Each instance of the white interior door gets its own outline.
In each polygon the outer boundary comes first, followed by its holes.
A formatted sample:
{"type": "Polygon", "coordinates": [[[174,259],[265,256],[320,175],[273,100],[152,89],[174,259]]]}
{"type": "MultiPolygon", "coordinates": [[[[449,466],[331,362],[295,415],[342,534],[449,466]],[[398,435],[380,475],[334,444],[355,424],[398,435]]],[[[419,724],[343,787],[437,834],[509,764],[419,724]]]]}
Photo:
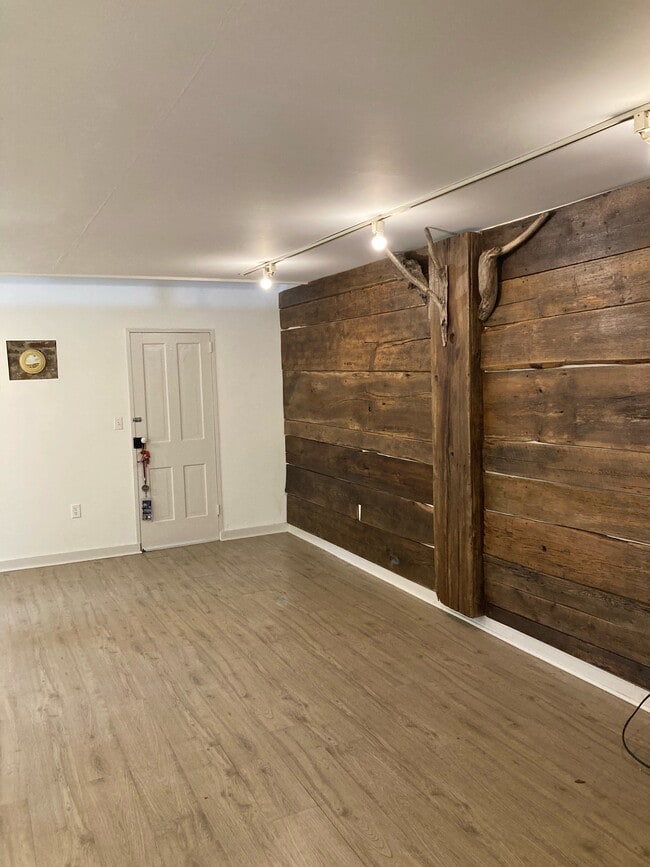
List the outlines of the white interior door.
{"type": "Polygon", "coordinates": [[[142,492],[143,476],[142,467],[138,466],[138,512],[141,524],[141,543],[144,550],[217,539],[219,535],[219,516],[214,398],[210,335],[206,333],[134,333],[130,334],[134,412],[134,435],[145,437],[151,457],[148,469],[149,493],[142,492]],[[142,520],[142,497],[152,500],[152,520],[142,520]]]}

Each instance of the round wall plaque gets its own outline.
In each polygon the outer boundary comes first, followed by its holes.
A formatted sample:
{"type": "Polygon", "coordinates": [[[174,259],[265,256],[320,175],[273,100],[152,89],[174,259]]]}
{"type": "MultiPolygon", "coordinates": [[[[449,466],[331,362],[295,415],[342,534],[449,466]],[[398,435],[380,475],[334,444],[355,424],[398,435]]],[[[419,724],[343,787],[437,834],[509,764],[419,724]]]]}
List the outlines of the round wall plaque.
{"type": "Polygon", "coordinates": [[[24,350],[19,358],[19,364],[22,370],[26,373],[32,375],[40,373],[46,368],[46,359],[44,354],[38,349],[32,348],[24,350]]]}

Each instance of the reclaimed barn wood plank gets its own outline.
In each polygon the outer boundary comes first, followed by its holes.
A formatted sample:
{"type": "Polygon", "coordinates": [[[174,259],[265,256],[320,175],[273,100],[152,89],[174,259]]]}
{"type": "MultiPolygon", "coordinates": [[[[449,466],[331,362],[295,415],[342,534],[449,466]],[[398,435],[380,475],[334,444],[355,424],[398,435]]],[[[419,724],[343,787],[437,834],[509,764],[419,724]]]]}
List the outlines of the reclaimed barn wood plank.
{"type": "Polygon", "coordinates": [[[302,304],[310,301],[348,292],[352,290],[395,280],[395,269],[388,259],[382,258],[368,264],[318,279],[302,285],[289,288],[279,294],[279,305],[281,309],[298,304],[302,304]]]}
{"type": "Polygon", "coordinates": [[[620,306],[650,300],[650,246],[631,252],[559,268],[501,282],[499,304],[486,324],[488,328],[495,326],[575,312],[620,306]]]}
{"type": "MultiPolygon", "coordinates": [[[[650,181],[646,180],[559,208],[541,229],[525,244],[501,262],[501,278],[504,280],[570,265],[594,260],[647,247],[650,236],[650,181]]],[[[499,246],[519,234],[530,222],[529,217],[524,220],[496,227],[482,233],[485,248],[499,246]]]]}
{"type": "Polygon", "coordinates": [[[396,279],[389,282],[381,283],[280,309],[281,328],[285,329],[320,324],[327,322],[354,318],[400,310],[413,307],[424,306],[424,300],[416,288],[403,279],[396,279]]]}
{"type": "Polygon", "coordinates": [[[486,615],[518,631],[559,649],[646,689],[650,689],[650,667],[600,647],[551,627],[545,625],[488,602],[486,608],[486,615]]]}
{"type": "Polygon", "coordinates": [[[494,512],[486,511],[484,527],[484,551],[488,555],[576,583],[596,588],[650,605],[650,546],[612,538],[593,533],[494,512]]]}
{"type": "Polygon", "coordinates": [[[562,484],[501,475],[492,473],[485,473],[485,506],[488,510],[631,540],[650,543],[650,497],[622,492],[580,488],[562,484]]]}
{"type": "Polygon", "coordinates": [[[486,582],[486,596],[489,604],[511,612],[527,619],[558,631],[643,665],[647,665],[647,653],[641,650],[647,642],[630,641],[628,636],[623,636],[621,630],[608,620],[592,616],[574,608],[541,598],[497,582],[493,577],[490,565],[486,562],[485,566],[486,582]]]}
{"type": "Polygon", "coordinates": [[[436,539],[435,563],[438,595],[444,604],[466,615],[474,617],[482,614],[482,523],[483,515],[481,462],[482,440],[482,409],[480,359],[480,323],[478,319],[477,265],[480,235],[467,233],[435,244],[442,265],[448,265],[449,283],[449,337],[447,345],[443,347],[437,310],[432,311],[431,322],[432,368],[432,403],[434,455],[434,535],[436,539]]]}
{"type": "Polygon", "coordinates": [[[491,602],[586,640],[646,665],[650,665],[650,607],[617,595],[555,577],[506,561],[487,556],[485,564],[486,596],[491,602]]]}
{"type": "Polygon", "coordinates": [[[289,465],[287,469],[286,492],[377,528],[386,530],[402,537],[428,544],[433,544],[433,505],[420,503],[360,485],[355,484],[289,465]]]}
{"type": "Polygon", "coordinates": [[[389,531],[399,536],[429,545],[434,544],[433,505],[414,501],[366,488],[360,497],[361,513],[361,522],[377,528],[389,531]]]}
{"type": "Polygon", "coordinates": [[[486,436],[511,441],[538,441],[650,452],[650,364],[547,369],[536,371],[489,372],[483,376],[484,423],[486,436]]]}
{"type": "Polygon", "coordinates": [[[510,442],[486,438],[484,442],[483,457],[485,471],[562,483],[577,486],[650,495],[650,453],[629,451],[612,448],[598,448],[531,442],[510,442]]]}
{"type": "Polygon", "coordinates": [[[347,481],[366,485],[379,490],[419,502],[432,502],[432,469],[430,465],[363,451],[292,437],[286,437],[287,463],[347,481]]]}
{"type": "Polygon", "coordinates": [[[357,519],[358,513],[358,507],[357,490],[362,487],[333,477],[291,465],[287,465],[286,472],[286,493],[315,504],[332,510],[353,519],[357,519]]]}
{"type": "Polygon", "coordinates": [[[432,444],[430,440],[413,439],[409,437],[354,430],[336,427],[326,424],[321,424],[285,419],[285,435],[369,451],[430,464],[432,463],[432,444]]]}
{"type": "Polygon", "coordinates": [[[304,371],[289,371],[284,373],[284,393],[285,417],[289,419],[330,425],[342,428],[392,434],[422,439],[431,439],[431,378],[429,373],[355,371],[343,373],[304,371]]]}
{"type": "Polygon", "coordinates": [[[426,307],[416,307],[399,311],[287,330],[281,333],[283,370],[390,370],[413,371],[430,369],[429,325],[426,307]]]}
{"type": "Polygon", "coordinates": [[[482,366],[484,370],[500,370],[568,364],[609,363],[618,362],[637,363],[650,361],[650,300],[624,306],[585,311],[494,327],[484,330],[481,343],[482,366]]]}
{"type": "Polygon", "coordinates": [[[287,498],[287,518],[289,523],[369,560],[393,572],[430,588],[434,588],[433,548],[375,528],[331,511],[331,510],[290,495],[287,498]]]}

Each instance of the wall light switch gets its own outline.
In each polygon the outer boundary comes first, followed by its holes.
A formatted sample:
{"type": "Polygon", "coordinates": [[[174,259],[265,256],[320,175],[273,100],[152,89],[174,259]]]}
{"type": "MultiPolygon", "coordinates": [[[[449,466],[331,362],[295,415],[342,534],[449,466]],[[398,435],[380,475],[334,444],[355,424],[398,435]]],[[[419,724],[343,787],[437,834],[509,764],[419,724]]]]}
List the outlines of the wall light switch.
{"type": "Polygon", "coordinates": [[[73,519],[82,518],[81,508],[81,504],[71,504],[70,508],[71,518],[73,519]]]}
{"type": "Polygon", "coordinates": [[[125,428],[124,427],[123,417],[114,417],[114,430],[117,431],[121,431],[125,428]]]}

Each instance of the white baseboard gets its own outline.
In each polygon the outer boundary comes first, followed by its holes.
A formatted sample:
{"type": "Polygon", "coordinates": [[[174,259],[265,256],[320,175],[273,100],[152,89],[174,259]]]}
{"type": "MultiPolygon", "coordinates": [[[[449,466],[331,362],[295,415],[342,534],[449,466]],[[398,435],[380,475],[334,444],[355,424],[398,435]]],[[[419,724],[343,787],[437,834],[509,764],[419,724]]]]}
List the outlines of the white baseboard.
{"type": "Polygon", "coordinates": [[[143,549],[143,553],[165,550],[182,547],[187,547],[195,545],[205,544],[221,540],[219,536],[214,536],[201,539],[179,542],[168,543],[159,545],[153,545],[143,549]]]}
{"type": "Polygon", "coordinates": [[[170,545],[161,545],[148,547],[145,551],[156,551],[179,547],[184,547],[192,545],[204,544],[217,541],[225,541],[237,539],[267,535],[277,533],[287,532],[288,526],[285,522],[280,524],[268,525],[221,530],[219,536],[180,543],[174,543],[170,545]]]}
{"type": "MultiPolygon", "coordinates": [[[[288,532],[332,554],[342,560],[470,624],[519,649],[591,684],[633,705],[637,705],[648,692],[627,681],[488,617],[469,618],[442,604],[434,591],[417,584],[329,542],[293,526],[289,525],[288,532]]],[[[647,702],[643,709],[650,711],[647,702]]]]}
{"type": "Polygon", "coordinates": [[[256,526],[254,527],[246,527],[230,529],[221,531],[221,540],[225,541],[286,532],[290,529],[287,523],[279,523],[277,524],[256,526]]]}
{"type": "Polygon", "coordinates": [[[31,557],[0,561],[0,572],[5,572],[73,563],[99,559],[118,557],[140,553],[140,546],[135,544],[104,548],[92,549],[31,557]]]}
{"type": "MultiPolygon", "coordinates": [[[[0,573],[28,569],[117,557],[140,553],[141,549],[138,544],[133,544],[113,547],[81,550],[8,560],[0,560],[0,573]]],[[[230,540],[286,532],[289,526],[285,523],[278,524],[239,528],[221,531],[220,537],[198,540],[194,542],[187,542],[180,544],[152,546],[146,549],[152,552],[169,548],[180,547],[223,540],[230,540]]]]}

